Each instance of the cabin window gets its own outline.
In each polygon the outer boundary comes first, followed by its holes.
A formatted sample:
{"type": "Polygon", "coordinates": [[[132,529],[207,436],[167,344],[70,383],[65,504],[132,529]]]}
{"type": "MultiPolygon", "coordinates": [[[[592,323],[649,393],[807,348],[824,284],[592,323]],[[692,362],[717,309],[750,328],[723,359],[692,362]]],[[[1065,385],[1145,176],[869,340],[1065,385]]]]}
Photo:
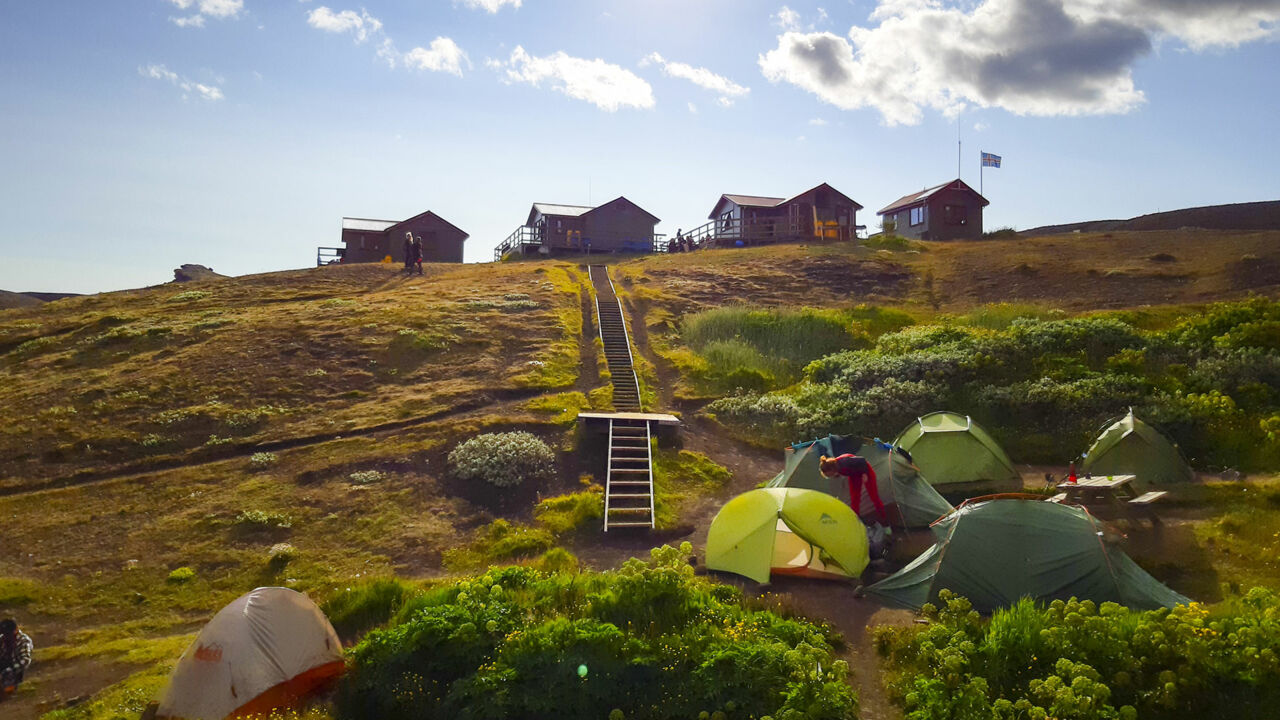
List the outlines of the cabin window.
{"type": "Polygon", "coordinates": [[[966,225],[967,221],[967,215],[966,208],[961,205],[944,205],[944,222],[948,225],[966,225]]]}
{"type": "Polygon", "coordinates": [[[914,226],[924,224],[926,216],[925,207],[920,207],[911,208],[910,213],[910,225],[914,226]]]}

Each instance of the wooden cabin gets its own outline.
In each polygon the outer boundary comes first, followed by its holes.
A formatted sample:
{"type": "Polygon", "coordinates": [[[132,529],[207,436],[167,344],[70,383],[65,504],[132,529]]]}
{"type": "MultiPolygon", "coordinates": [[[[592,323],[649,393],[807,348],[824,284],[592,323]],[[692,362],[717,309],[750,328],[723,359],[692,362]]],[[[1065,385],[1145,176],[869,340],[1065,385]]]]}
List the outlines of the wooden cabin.
{"type": "Polygon", "coordinates": [[[495,249],[495,261],[511,253],[522,254],[536,252],[544,254],[590,252],[653,252],[658,218],[624,197],[619,197],[609,202],[595,207],[544,203],[534,203],[524,225],[519,227],[495,249]]]}
{"type": "Polygon", "coordinates": [[[962,181],[958,179],[902,197],[878,212],[882,220],[882,227],[891,222],[894,234],[911,239],[946,241],[951,240],[975,240],[983,238],[983,209],[990,202],[962,181]]]}
{"type": "Polygon", "coordinates": [[[403,263],[405,232],[411,232],[422,241],[424,262],[463,262],[464,244],[469,235],[431,211],[427,211],[406,220],[397,221],[356,218],[343,218],[341,240],[344,247],[338,249],[342,263],[379,262],[388,257],[395,263],[403,263]]]}
{"type": "Polygon", "coordinates": [[[708,217],[712,222],[690,233],[699,244],[730,245],[749,245],[789,241],[822,240],[847,240],[855,238],[857,230],[856,212],[864,207],[825,182],[790,198],[729,194],[721,195],[708,217]]]}

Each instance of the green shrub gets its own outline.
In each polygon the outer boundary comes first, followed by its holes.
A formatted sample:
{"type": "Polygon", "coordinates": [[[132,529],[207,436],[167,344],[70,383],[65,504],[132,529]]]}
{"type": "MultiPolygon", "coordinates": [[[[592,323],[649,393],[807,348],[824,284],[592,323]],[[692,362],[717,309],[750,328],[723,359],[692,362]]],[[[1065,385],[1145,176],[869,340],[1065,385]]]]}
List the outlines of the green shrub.
{"type": "Polygon", "coordinates": [[[254,509],[240,512],[233,521],[234,526],[250,529],[265,529],[276,528],[283,529],[292,528],[293,519],[285,513],[259,510],[254,509]]]}
{"type": "Polygon", "coordinates": [[[468,482],[485,482],[498,487],[509,487],[528,481],[539,483],[548,482],[555,475],[555,454],[544,442],[529,432],[484,433],[460,444],[448,456],[449,471],[458,479],[468,482]]]}
{"type": "Polygon", "coordinates": [[[190,567],[183,566],[175,569],[170,572],[167,578],[167,582],[171,584],[185,584],[196,577],[196,572],[190,567]]]}
{"type": "Polygon", "coordinates": [[[341,638],[353,638],[390,620],[417,591],[410,583],[394,578],[378,578],[364,581],[336,592],[322,603],[321,608],[341,638]]]}
{"type": "Polygon", "coordinates": [[[537,522],[551,532],[558,535],[576,530],[601,519],[603,515],[603,498],[602,489],[597,486],[594,490],[590,490],[547,498],[538,503],[534,509],[534,515],[537,522]]]}
{"type": "Polygon", "coordinates": [[[405,606],[397,625],[371,632],[351,653],[351,669],[341,682],[335,703],[339,719],[375,717],[391,720],[473,717],[550,717],[596,719],[622,713],[634,719],[711,716],[849,719],[856,717],[857,699],[848,682],[848,665],[834,657],[834,636],[804,621],[744,607],[741,594],[695,577],[683,558],[692,550],[689,546],[653,550],[651,562],[630,560],[617,572],[552,575],[532,568],[501,568],[419,597],[405,606]]]}
{"type": "Polygon", "coordinates": [[[278,458],[274,453],[268,452],[256,452],[250,458],[250,465],[253,469],[260,470],[275,464],[278,458]]]}
{"type": "Polygon", "coordinates": [[[351,483],[359,485],[365,485],[374,484],[382,481],[387,477],[383,472],[376,470],[366,470],[362,471],[356,471],[349,474],[348,479],[351,483]]]}
{"type": "Polygon", "coordinates": [[[32,582],[16,578],[0,577],[0,608],[20,606],[29,604],[36,599],[39,586],[32,582]]]}
{"type": "Polygon", "coordinates": [[[291,562],[297,558],[299,554],[296,548],[292,545],[288,543],[275,543],[268,551],[268,567],[274,572],[280,572],[291,562]]]}
{"type": "Polygon", "coordinates": [[[949,717],[1114,719],[1119,718],[1248,717],[1274,716],[1280,697],[1280,601],[1273,592],[1255,588],[1240,602],[1210,612],[1197,604],[1149,612],[1133,611],[1115,604],[1057,600],[1044,607],[1025,600],[983,622],[964,599],[942,591],[940,609],[927,604],[924,611],[930,623],[924,627],[877,629],[876,642],[890,669],[889,693],[911,718],[949,717]]]}
{"type": "Polygon", "coordinates": [[[200,290],[189,290],[174,295],[168,298],[168,302],[190,302],[205,299],[211,296],[211,292],[200,290]]]}

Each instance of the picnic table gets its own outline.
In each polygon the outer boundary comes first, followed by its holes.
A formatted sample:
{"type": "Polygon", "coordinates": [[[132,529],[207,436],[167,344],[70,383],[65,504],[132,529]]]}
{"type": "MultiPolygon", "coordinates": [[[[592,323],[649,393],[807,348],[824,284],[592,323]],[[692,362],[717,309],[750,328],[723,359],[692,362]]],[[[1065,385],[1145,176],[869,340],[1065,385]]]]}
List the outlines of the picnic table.
{"type": "Polygon", "coordinates": [[[1139,494],[1133,484],[1137,476],[1130,474],[1117,475],[1078,478],[1076,482],[1064,482],[1057,484],[1058,494],[1048,499],[1052,502],[1072,502],[1087,506],[1109,506],[1126,513],[1135,509],[1145,510],[1154,523],[1159,521],[1151,510],[1151,504],[1167,495],[1167,491],[1151,491],[1139,494]]]}

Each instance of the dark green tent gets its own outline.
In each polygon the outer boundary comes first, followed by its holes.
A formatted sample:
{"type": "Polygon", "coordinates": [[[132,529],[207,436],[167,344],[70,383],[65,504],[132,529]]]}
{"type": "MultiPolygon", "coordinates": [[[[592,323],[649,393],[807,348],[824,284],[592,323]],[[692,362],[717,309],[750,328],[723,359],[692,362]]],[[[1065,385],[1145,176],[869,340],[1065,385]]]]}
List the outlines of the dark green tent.
{"type": "Polygon", "coordinates": [[[1099,475],[1133,474],[1141,482],[1160,485],[1194,480],[1194,473],[1175,445],[1156,429],[1136,418],[1131,408],[1127,415],[1110,423],[1086,453],[1082,468],[1084,472],[1099,475]]]}
{"type": "Polygon", "coordinates": [[[1134,609],[1152,609],[1190,602],[1156,580],[1118,549],[1108,545],[1093,517],[1082,508],[1037,500],[993,499],[966,503],[933,526],[939,541],[901,571],[867,588],[867,592],[891,603],[915,609],[936,599],[938,591],[945,588],[969,599],[977,611],[988,612],[1010,606],[1024,596],[1042,602],[1073,597],[1099,602],[1113,601],[1134,609]]]}
{"type": "MultiPolygon", "coordinates": [[[[907,453],[880,441],[868,440],[861,441],[836,435],[830,435],[824,438],[794,445],[786,450],[784,470],[768,483],[768,487],[794,487],[821,491],[837,497],[847,504],[850,500],[848,483],[844,477],[829,478],[820,473],[818,460],[823,454],[832,457],[845,453],[852,453],[866,458],[876,474],[879,495],[893,524],[908,527],[924,527],[953,509],[920,474],[907,453]]],[[[863,491],[858,515],[864,520],[873,521],[878,517],[867,493],[863,491]]]]}

